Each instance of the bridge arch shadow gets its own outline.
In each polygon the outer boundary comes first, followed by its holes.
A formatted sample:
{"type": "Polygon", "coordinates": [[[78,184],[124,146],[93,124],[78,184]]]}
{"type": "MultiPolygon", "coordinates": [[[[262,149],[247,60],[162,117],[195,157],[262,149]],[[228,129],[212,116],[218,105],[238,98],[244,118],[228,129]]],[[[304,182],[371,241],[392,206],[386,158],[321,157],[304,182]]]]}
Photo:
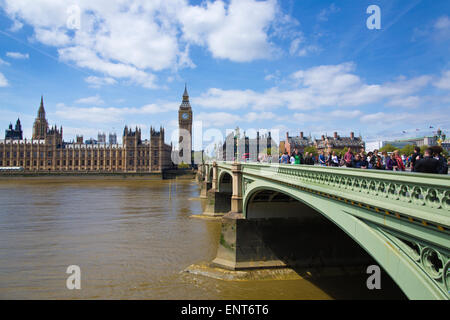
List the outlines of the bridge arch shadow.
{"type": "Polygon", "coordinates": [[[364,242],[364,237],[358,237],[360,233],[370,232],[369,228],[359,221],[351,221],[355,218],[342,211],[340,207],[321,202],[317,199],[307,195],[267,185],[261,186],[255,185],[246,192],[244,198],[244,213],[247,220],[254,221],[257,225],[258,236],[270,252],[278,259],[317,286],[333,297],[348,299],[371,299],[375,298],[390,299],[406,299],[406,294],[391,276],[384,268],[384,261],[376,254],[370,253],[371,247],[364,242]],[[366,283],[367,277],[366,268],[370,265],[379,265],[382,270],[382,290],[368,290],[366,283]],[[355,235],[355,228],[361,228],[355,235]]]}

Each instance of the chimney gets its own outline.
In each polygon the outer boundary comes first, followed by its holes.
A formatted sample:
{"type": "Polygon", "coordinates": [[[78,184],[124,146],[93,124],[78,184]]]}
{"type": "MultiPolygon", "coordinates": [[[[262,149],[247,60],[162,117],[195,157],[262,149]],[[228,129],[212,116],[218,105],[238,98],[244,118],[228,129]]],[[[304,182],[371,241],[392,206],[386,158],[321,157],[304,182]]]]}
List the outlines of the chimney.
{"type": "Polygon", "coordinates": [[[286,132],[286,141],[290,140],[289,139],[289,134],[290,133],[286,132]]]}
{"type": "Polygon", "coordinates": [[[304,136],[303,132],[300,132],[300,138],[303,139],[304,137],[304,136]]]}
{"type": "Polygon", "coordinates": [[[354,137],[354,132],[350,132],[350,137],[353,141],[354,137]]]}
{"type": "Polygon", "coordinates": [[[338,137],[338,136],[337,132],[334,132],[334,139],[337,139],[338,137]]]}

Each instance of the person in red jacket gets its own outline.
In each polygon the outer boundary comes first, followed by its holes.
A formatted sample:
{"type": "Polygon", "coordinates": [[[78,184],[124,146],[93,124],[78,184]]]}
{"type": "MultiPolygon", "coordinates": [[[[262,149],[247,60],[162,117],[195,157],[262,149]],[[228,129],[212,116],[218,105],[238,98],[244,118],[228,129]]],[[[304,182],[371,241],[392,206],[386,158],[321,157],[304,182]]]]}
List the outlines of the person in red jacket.
{"type": "Polygon", "coordinates": [[[402,159],[399,154],[399,150],[395,150],[393,153],[392,157],[394,161],[393,171],[405,171],[405,166],[402,159]]]}

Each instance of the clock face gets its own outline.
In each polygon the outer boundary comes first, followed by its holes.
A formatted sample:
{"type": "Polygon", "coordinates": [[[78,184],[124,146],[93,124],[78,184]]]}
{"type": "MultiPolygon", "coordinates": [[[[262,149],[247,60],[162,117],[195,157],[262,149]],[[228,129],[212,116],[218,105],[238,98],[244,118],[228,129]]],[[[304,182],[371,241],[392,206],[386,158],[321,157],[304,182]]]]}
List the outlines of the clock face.
{"type": "Polygon", "coordinates": [[[189,119],[189,114],[187,113],[183,113],[182,115],[182,119],[186,120],[189,119]]]}

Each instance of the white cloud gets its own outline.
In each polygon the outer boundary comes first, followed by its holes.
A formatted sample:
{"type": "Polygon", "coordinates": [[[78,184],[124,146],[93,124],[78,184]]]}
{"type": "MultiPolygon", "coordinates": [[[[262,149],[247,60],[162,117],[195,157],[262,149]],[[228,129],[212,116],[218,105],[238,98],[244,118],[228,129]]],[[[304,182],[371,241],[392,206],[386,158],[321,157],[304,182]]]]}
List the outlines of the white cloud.
{"type": "Polygon", "coordinates": [[[78,99],[75,103],[80,104],[84,104],[93,105],[97,106],[105,104],[104,103],[104,101],[100,98],[101,97],[97,95],[95,96],[78,99]]]}
{"type": "MultiPolygon", "coordinates": [[[[57,104],[57,108],[54,115],[60,119],[96,123],[121,123],[125,120],[125,116],[136,115],[140,116],[145,115],[149,115],[168,112],[176,112],[178,109],[178,103],[167,102],[163,102],[158,104],[149,104],[139,107],[126,107],[122,108],[114,107],[100,107],[96,106],[90,107],[79,107],[67,106],[62,103],[57,104]]],[[[89,101],[95,101],[96,97],[87,98],[78,100],[77,103],[89,103],[89,101]]]]}
{"type": "Polygon", "coordinates": [[[300,46],[304,41],[304,39],[302,38],[297,38],[292,41],[290,46],[289,53],[293,56],[298,56],[302,57],[307,55],[311,53],[314,53],[319,51],[318,47],[314,45],[310,45],[300,46]]]}
{"type": "Polygon", "coordinates": [[[202,121],[202,124],[205,128],[210,127],[221,128],[227,126],[233,126],[242,120],[240,116],[224,112],[208,113],[201,112],[195,116],[195,121],[202,121]]]}
{"type": "Polygon", "coordinates": [[[5,87],[9,86],[8,80],[6,78],[1,72],[0,75],[0,87],[5,87]]]}
{"type": "Polygon", "coordinates": [[[450,70],[445,70],[447,71],[443,71],[442,74],[441,78],[434,82],[434,85],[438,88],[445,90],[450,90],[450,70]]]}
{"type": "Polygon", "coordinates": [[[150,88],[158,88],[157,79],[154,73],[163,70],[196,67],[189,55],[189,46],[196,45],[206,47],[213,57],[241,62],[270,58],[276,49],[269,39],[268,31],[276,16],[277,6],[276,0],[257,1],[253,0],[233,0],[227,5],[221,0],[209,1],[199,6],[190,5],[187,0],[154,0],[150,1],[134,0],[127,1],[91,0],[80,0],[76,2],[80,10],[80,28],[72,30],[67,26],[73,12],[67,11],[73,4],[73,0],[62,0],[57,2],[46,0],[4,0],[0,4],[18,29],[24,24],[29,25],[34,29],[33,40],[56,48],[61,60],[102,74],[107,83],[101,81],[99,76],[88,78],[92,85],[97,87],[121,79],[128,83],[150,88]]]}
{"type": "Polygon", "coordinates": [[[321,21],[328,21],[329,16],[340,11],[340,7],[339,9],[333,2],[331,5],[321,11],[317,17],[318,20],[321,21]]]}
{"type": "Polygon", "coordinates": [[[29,59],[29,54],[27,53],[25,54],[17,52],[7,52],[6,55],[7,56],[14,59],[29,59]]]}
{"type": "Polygon", "coordinates": [[[417,99],[411,96],[427,86],[432,81],[432,77],[426,75],[408,79],[400,77],[393,81],[379,84],[367,84],[354,72],[356,68],[355,63],[344,63],[337,65],[324,65],[294,72],[290,78],[294,89],[281,89],[276,86],[261,93],[250,90],[224,90],[213,87],[199,97],[192,99],[195,104],[206,108],[251,109],[259,111],[266,110],[271,110],[282,107],[294,110],[312,110],[325,107],[355,107],[384,101],[399,105],[401,103],[405,106],[410,106],[419,103],[417,99]]]}
{"type": "Polygon", "coordinates": [[[450,18],[447,16],[442,16],[435,22],[434,27],[435,29],[440,30],[446,31],[450,30],[450,18]]]}
{"type": "Polygon", "coordinates": [[[105,85],[113,85],[117,83],[118,82],[114,79],[110,77],[106,77],[102,78],[94,76],[90,76],[84,79],[84,80],[91,86],[89,87],[98,88],[105,85]]]}
{"type": "Polygon", "coordinates": [[[276,1],[272,0],[263,1],[245,0],[232,0],[226,9],[223,1],[208,2],[201,6],[192,6],[180,11],[179,19],[181,21],[184,39],[195,44],[207,46],[214,57],[239,62],[247,62],[257,59],[270,58],[274,52],[273,44],[269,42],[267,31],[276,14],[276,1]]]}
{"type": "Polygon", "coordinates": [[[0,58],[0,65],[4,65],[9,66],[10,64],[11,63],[7,62],[0,58]]]}

